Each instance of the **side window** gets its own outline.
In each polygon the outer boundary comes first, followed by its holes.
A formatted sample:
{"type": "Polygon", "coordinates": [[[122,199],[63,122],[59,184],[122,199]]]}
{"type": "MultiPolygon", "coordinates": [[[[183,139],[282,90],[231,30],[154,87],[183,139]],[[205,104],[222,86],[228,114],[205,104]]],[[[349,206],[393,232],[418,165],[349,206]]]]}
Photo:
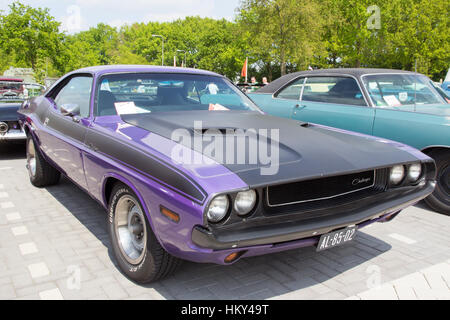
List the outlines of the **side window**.
{"type": "Polygon", "coordinates": [[[351,105],[362,106],[367,106],[362,93],[355,79],[347,77],[311,77],[307,79],[303,93],[302,101],[320,102],[351,105]]]}
{"type": "Polygon", "coordinates": [[[57,95],[54,100],[59,111],[63,105],[70,105],[75,108],[75,113],[82,117],[88,117],[89,115],[90,98],[91,94],[92,82],[93,81],[92,77],[86,76],[78,76],[73,78],[61,89],[57,95]]]}
{"type": "Polygon", "coordinates": [[[301,94],[305,78],[300,78],[290,84],[279,92],[276,97],[279,98],[291,100],[299,100],[300,98],[300,94],[301,94]]]}

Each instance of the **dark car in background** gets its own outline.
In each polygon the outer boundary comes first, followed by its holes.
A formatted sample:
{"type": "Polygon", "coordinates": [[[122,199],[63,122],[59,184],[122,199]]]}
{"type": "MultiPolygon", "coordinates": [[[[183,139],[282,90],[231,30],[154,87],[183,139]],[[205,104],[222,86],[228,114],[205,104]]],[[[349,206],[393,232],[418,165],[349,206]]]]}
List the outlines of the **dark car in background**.
{"type": "Polygon", "coordinates": [[[22,79],[0,78],[0,142],[11,141],[26,141],[26,135],[19,123],[19,116],[17,112],[24,101],[31,97],[37,96],[43,93],[45,88],[42,85],[33,83],[25,83],[22,79]]]}
{"type": "Polygon", "coordinates": [[[0,100],[11,99],[9,100],[20,99],[24,99],[28,97],[24,94],[26,94],[26,90],[22,79],[8,78],[0,78],[0,100]]]}

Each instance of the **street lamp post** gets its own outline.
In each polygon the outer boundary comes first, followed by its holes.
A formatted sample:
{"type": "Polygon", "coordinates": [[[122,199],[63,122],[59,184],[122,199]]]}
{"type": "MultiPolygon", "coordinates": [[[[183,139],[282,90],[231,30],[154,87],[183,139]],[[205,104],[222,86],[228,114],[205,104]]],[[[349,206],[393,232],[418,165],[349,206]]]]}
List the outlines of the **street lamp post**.
{"type": "Polygon", "coordinates": [[[165,38],[161,35],[154,35],[156,34],[152,35],[152,37],[154,37],[161,38],[162,42],[162,66],[164,66],[164,46],[165,38]]]}
{"type": "Polygon", "coordinates": [[[186,67],[186,51],[184,50],[175,50],[178,52],[183,52],[184,54],[184,67],[186,67]]]}

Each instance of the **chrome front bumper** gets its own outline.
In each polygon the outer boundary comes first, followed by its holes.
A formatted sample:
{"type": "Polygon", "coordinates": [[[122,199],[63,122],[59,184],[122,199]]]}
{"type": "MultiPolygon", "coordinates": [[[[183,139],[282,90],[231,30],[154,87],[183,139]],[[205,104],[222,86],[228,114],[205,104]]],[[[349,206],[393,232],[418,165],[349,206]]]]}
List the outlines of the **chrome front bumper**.
{"type": "Polygon", "coordinates": [[[0,134],[0,141],[9,141],[26,140],[27,137],[25,132],[20,129],[10,129],[7,133],[4,134],[0,134]]]}

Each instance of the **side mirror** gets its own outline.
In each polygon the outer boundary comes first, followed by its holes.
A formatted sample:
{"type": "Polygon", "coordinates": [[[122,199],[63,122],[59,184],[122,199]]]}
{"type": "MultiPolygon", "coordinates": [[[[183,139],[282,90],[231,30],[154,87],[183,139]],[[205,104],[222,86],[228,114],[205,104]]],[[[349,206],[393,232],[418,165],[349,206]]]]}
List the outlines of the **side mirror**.
{"type": "Polygon", "coordinates": [[[63,116],[69,116],[71,117],[79,115],[80,111],[80,108],[78,104],[64,104],[60,106],[60,111],[63,116]]]}

